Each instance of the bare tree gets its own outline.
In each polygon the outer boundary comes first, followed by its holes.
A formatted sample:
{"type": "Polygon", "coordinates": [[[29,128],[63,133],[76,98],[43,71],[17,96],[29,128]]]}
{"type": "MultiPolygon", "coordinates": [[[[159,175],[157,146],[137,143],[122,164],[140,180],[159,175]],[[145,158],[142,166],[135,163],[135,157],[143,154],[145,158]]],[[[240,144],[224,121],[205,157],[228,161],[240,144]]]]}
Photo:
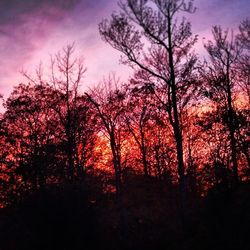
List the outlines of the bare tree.
{"type": "Polygon", "coordinates": [[[55,88],[55,92],[53,94],[56,99],[56,102],[52,103],[52,108],[55,110],[64,129],[65,134],[67,143],[68,167],[68,176],[69,180],[73,180],[74,176],[75,166],[75,158],[77,154],[76,142],[77,124],[79,120],[78,106],[80,97],[79,94],[79,88],[82,81],[83,75],[86,70],[83,65],[82,61],[74,58],[73,56],[74,50],[74,43],[73,45],[69,45],[62,50],[62,52],[57,53],[56,56],[51,58],[51,82],[55,88]]]}
{"type": "Polygon", "coordinates": [[[183,158],[183,144],[182,131],[180,121],[180,113],[182,108],[187,102],[193,94],[192,89],[197,78],[194,77],[194,68],[198,58],[191,51],[198,37],[193,37],[191,31],[191,25],[184,17],[180,22],[176,17],[181,13],[193,13],[195,10],[192,1],[174,0],[153,0],[149,1],[141,0],[126,0],[118,2],[122,13],[119,14],[113,13],[110,21],[105,19],[100,24],[99,28],[102,38],[114,48],[124,54],[121,61],[141,71],[147,78],[152,88],[155,84],[162,84],[165,88],[165,99],[163,105],[168,113],[169,118],[174,134],[178,164],[178,169],[181,198],[181,204],[182,208],[186,191],[184,161],[183,158]]]}
{"type": "Polygon", "coordinates": [[[124,111],[124,107],[123,103],[125,96],[118,88],[119,81],[113,76],[109,76],[109,78],[104,80],[104,82],[90,92],[85,94],[96,110],[99,118],[102,125],[103,130],[108,139],[113,159],[113,164],[115,175],[115,185],[118,202],[121,198],[122,194],[122,172],[121,149],[121,121],[122,115],[124,111]]]}
{"type": "Polygon", "coordinates": [[[250,96],[250,20],[247,19],[240,23],[239,29],[240,33],[236,37],[243,51],[238,60],[237,67],[238,74],[237,75],[237,80],[243,92],[243,98],[245,95],[247,100],[244,108],[241,108],[241,115],[239,120],[239,124],[241,128],[241,132],[238,128],[238,143],[242,151],[245,156],[248,163],[248,168],[250,168],[249,146],[249,142],[247,140],[244,135],[247,133],[249,126],[249,118],[250,96]]]}
{"type": "Polygon", "coordinates": [[[235,67],[239,57],[240,57],[242,51],[241,47],[235,39],[234,35],[227,30],[223,31],[221,27],[215,26],[212,31],[213,35],[214,41],[209,41],[204,45],[209,55],[210,62],[206,63],[206,67],[205,80],[208,84],[208,92],[205,93],[209,98],[217,102],[221,105],[225,107],[227,114],[227,124],[229,133],[232,159],[233,170],[235,182],[238,182],[239,175],[238,173],[237,152],[237,148],[235,135],[236,127],[236,118],[237,120],[236,112],[234,106],[233,96],[233,92],[237,82],[236,79],[237,74],[236,73],[235,67]]]}
{"type": "Polygon", "coordinates": [[[74,43],[65,47],[51,58],[51,63],[48,68],[43,69],[41,66],[36,71],[36,76],[32,77],[25,72],[23,73],[29,81],[36,85],[43,85],[47,84],[49,88],[46,94],[47,104],[54,115],[53,119],[49,120],[57,127],[57,134],[56,134],[59,144],[62,144],[56,148],[61,149],[64,160],[62,160],[63,175],[68,181],[72,181],[76,179],[82,179],[84,174],[84,169],[88,152],[91,148],[89,142],[94,139],[93,137],[93,133],[94,126],[90,125],[93,115],[86,97],[87,96],[81,95],[80,89],[86,69],[83,63],[83,59],[75,57],[75,48],[74,43]],[[48,73],[48,77],[45,76],[44,71],[48,73]]]}
{"type": "Polygon", "coordinates": [[[250,48],[250,20],[248,19],[247,19],[242,22],[241,23],[239,27],[240,33],[238,36],[238,38],[240,42],[243,46],[243,48],[248,50],[249,52],[250,48]]]}
{"type": "Polygon", "coordinates": [[[243,51],[239,58],[237,68],[238,66],[238,80],[239,84],[244,92],[246,93],[248,100],[248,107],[250,104],[250,20],[246,19],[240,24],[239,29],[240,33],[236,36],[237,40],[241,47],[243,51]]]}
{"type": "Polygon", "coordinates": [[[147,137],[147,133],[149,129],[149,121],[153,115],[153,107],[154,105],[152,95],[151,96],[142,92],[139,88],[135,87],[136,88],[129,89],[129,93],[125,117],[125,122],[127,126],[129,133],[131,134],[139,148],[141,157],[141,161],[143,166],[144,175],[149,177],[150,173],[150,164],[148,160],[148,154],[149,140],[147,137]]]}

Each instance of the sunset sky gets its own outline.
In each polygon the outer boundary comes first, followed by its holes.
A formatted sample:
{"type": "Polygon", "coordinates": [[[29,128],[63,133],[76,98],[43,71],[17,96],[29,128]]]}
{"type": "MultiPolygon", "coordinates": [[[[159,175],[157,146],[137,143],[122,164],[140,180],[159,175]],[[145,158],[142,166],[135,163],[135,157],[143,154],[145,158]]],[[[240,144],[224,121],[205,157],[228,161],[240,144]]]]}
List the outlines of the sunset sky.
{"type": "MultiPolygon", "coordinates": [[[[30,72],[42,61],[46,64],[50,55],[55,53],[64,46],[75,41],[77,53],[84,57],[87,70],[86,75],[84,80],[87,86],[91,86],[101,80],[103,76],[115,71],[124,80],[128,72],[127,67],[119,64],[119,53],[103,42],[100,38],[98,31],[98,24],[104,17],[109,17],[113,10],[117,10],[117,0],[0,0],[0,54],[1,58],[0,71],[0,93],[4,93],[6,98],[13,86],[19,83],[22,78],[19,72],[23,69],[30,72]]],[[[249,0],[196,0],[194,2],[197,8],[196,14],[190,16],[192,23],[194,34],[199,34],[200,41],[197,46],[197,50],[202,53],[202,37],[209,37],[212,25],[219,24],[225,27],[231,27],[236,28],[241,21],[249,17],[250,9],[250,4],[249,0]]]]}

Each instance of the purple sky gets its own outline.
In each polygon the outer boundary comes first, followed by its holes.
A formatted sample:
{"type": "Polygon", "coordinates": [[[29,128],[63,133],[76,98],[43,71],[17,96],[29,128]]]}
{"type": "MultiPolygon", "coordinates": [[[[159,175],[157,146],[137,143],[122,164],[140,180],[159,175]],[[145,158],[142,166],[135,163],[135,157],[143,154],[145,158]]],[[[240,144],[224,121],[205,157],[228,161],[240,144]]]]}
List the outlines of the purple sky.
{"type": "MultiPolygon", "coordinates": [[[[46,64],[50,55],[55,53],[64,46],[70,43],[75,42],[78,54],[84,57],[87,70],[84,82],[88,86],[98,83],[103,77],[114,71],[125,80],[128,71],[127,67],[119,64],[119,53],[112,49],[109,45],[104,43],[100,38],[98,31],[98,24],[104,17],[109,17],[113,10],[117,9],[117,0],[0,0],[0,54],[1,58],[0,69],[0,92],[7,96],[15,85],[22,81],[20,71],[25,68],[31,72],[42,61],[46,64]]],[[[219,24],[225,27],[237,27],[241,20],[249,17],[250,9],[250,4],[249,0],[196,0],[194,2],[197,7],[196,13],[191,18],[194,34],[199,34],[200,40],[197,46],[197,50],[202,53],[202,37],[209,37],[210,31],[212,25],[219,24]]]]}

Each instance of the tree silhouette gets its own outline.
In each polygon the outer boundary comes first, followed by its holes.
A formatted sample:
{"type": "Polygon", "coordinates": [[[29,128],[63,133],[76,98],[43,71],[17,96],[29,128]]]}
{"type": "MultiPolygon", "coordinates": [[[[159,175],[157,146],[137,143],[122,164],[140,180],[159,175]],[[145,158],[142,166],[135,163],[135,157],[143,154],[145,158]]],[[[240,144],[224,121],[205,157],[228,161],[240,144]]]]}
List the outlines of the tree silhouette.
{"type": "Polygon", "coordinates": [[[119,201],[122,195],[122,171],[121,148],[121,135],[122,131],[121,126],[121,118],[124,111],[123,103],[125,96],[122,92],[118,90],[118,83],[116,78],[110,76],[108,79],[104,80],[103,84],[99,85],[97,89],[92,90],[90,94],[86,93],[85,94],[96,110],[97,114],[98,115],[104,131],[108,139],[113,159],[113,164],[115,175],[115,183],[116,193],[119,201]]]}
{"type": "Polygon", "coordinates": [[[30,188],[35,189],[44,186],[46,182],[46,178],[47,174],[50,170],[50,165],[47,161],[49,158],[50,153],[48,149],[49,138],[54,135],[55,131],[50,130],[48,121],[52,115],[48,108],[45,98],[46,86],[29,84],[27,85],[21,84],[15,88],[15,89],[7,100],[5,104],[6,111],[3,116],[1,123],[1,129],[5,139],[4,140],[6,144],[5,165],[9,167],[10,170],[16,174],[18,180],[18,176],[22,176],[21,186],[26,189],[30,188]]]}
{"type": "Polygon", "coordinates": [[[226,109],[227,115],[227,124],[230,136],[230,143],[232,155],[232,160],[234,175],[235,182],[238,182],[239,176],[238,172],[237,153],[237,148],[235,134],[237,118],[235,110],[233,104],[233,91],[235,87],[236,83],[236,73],[234,67],[241,53],[241,48],[234,37],[230,41],[228,29],[224,32],[219,26],[215,26],[212,31],[213,33],[214,42],[210,41],[204,45],[210,57],[211,66],[207,65],[206,66],[208,73],[206,77],[208,81],[209,85],[209,95],[211,98],[215,98],[219,101],[223,101],[226,109]]]}
{"type": "Polygon", "coordinates": [[[238,61],[239,75],[238,73],[239,79],[239,83],[242,87],[243,89],[246,93],[248,97],[248,105],[250,102],[250,85],[249,74],[250,68],[249,64],[250,50],[250,21],[247,19],[241,23],[239,27],[239,31],[240,31],[236,38],[238,43],[239,43],[243,51],[238,61]]]}
{"type": "Polygon", "coordinates": [[[77,153],[77,136],[81,136],[77,134],[81,122],[84,122],[84,114],[87,108],[82,101],[84,97],[79,96],[79,89],[82,82],[82,77],[86,70],[83,65],[82,61],[77,59],[73,58],[74,49],[74,45],[68,45],[63,51],[58,53],[55,57],[51,59],[51,80],[54,87],[54,91],[52,93],[51,106],[56,113],[62,126],[65,137],[65,142],[67,158],[67,173],[69,181],[73,181],[75,176],[75,169],[77,169],[77,173],[81,175],[83,174],[83,170],[81,165],[76,163],[80,160],[79,159],[77,153]]]}
{"type": "Polygon", "coordinates": [[[179,23],[176,18],[179,13],[193,13],[195,10],[191,1],[169,0],[165,1],[161,0],[159,1],[127,0],[119,2],[121,14],[112,14],[111,21],[105,20],[99,25],[100,33],[104,41],[110,44],[111,46],[125,55],[122,61],[142,71],[142,74],[146,74],[149,82],[155,84],[160,83],[164,85],[166,90],[165,105],[174,133],[178,163],[178,170],[180,187],[181,205],[183,208],[184,204],[186,190],[185,175],[183,155],[183,141],[180,120],[180,114],[182,107],[186,102],[187,99],[182,95],[193,91],[191,90],[196,82],[193,70],[197,60],[197,56],[190,52],[198,37],[192,37],[191,29],[191,25],[184,17],[179,23]],[[143,44],[145,39],[147,46],[143,44]]]}
{"type": "Polygon", "coordinates": [[[129,90],[131,92],[130,97],[127,104],[127,111],[125,115],[126,117],[125,121],[129,131],[134,139],[139,148],[141,156],[141,161],[143,166],[143,170],[146,177],[150,175],[150,164],[148,159],[149,141],[148,143],[147,133],[150,129],[149,122],[153,115],[153,108],[152,97],[144,93],[137,88],[133,88],[129,90]]]}

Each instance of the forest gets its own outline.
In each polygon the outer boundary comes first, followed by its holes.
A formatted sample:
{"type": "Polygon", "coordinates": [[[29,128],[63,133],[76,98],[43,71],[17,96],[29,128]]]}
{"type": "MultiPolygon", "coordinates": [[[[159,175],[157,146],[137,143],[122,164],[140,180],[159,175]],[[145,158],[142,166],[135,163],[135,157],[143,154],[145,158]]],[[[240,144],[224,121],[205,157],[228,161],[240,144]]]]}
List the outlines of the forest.
{"type": "Polygon", "coordinates": [[[33,74],[22,72],[26,80],[13,88],[12,92],[6,99],[2,97],[3,106],[0,121],[0,250],[101,249],[117,250],[142,249],[191,249],[250,249],[249,229],[250,221],[250,163],[249,152],[250,118],[250,19],[242,20],[237,29],[211,26],[211,39],[204,40],[205,56],[199,55],[196,50],[198,36],[193,33],[188,17],[196,14],[193,1],[173,0],[120,0],[119,11],[99,23],[99,33],[103,41],[121,53],[121,62],[132,68],[133,72],[126,82],[121,81],[118,74],[111,73],[94,86],[87,88],[84,79],[87,67],[75,51],[76,44],[69,44],[52,56],[48,65],[39,66],[33,74]]]}

